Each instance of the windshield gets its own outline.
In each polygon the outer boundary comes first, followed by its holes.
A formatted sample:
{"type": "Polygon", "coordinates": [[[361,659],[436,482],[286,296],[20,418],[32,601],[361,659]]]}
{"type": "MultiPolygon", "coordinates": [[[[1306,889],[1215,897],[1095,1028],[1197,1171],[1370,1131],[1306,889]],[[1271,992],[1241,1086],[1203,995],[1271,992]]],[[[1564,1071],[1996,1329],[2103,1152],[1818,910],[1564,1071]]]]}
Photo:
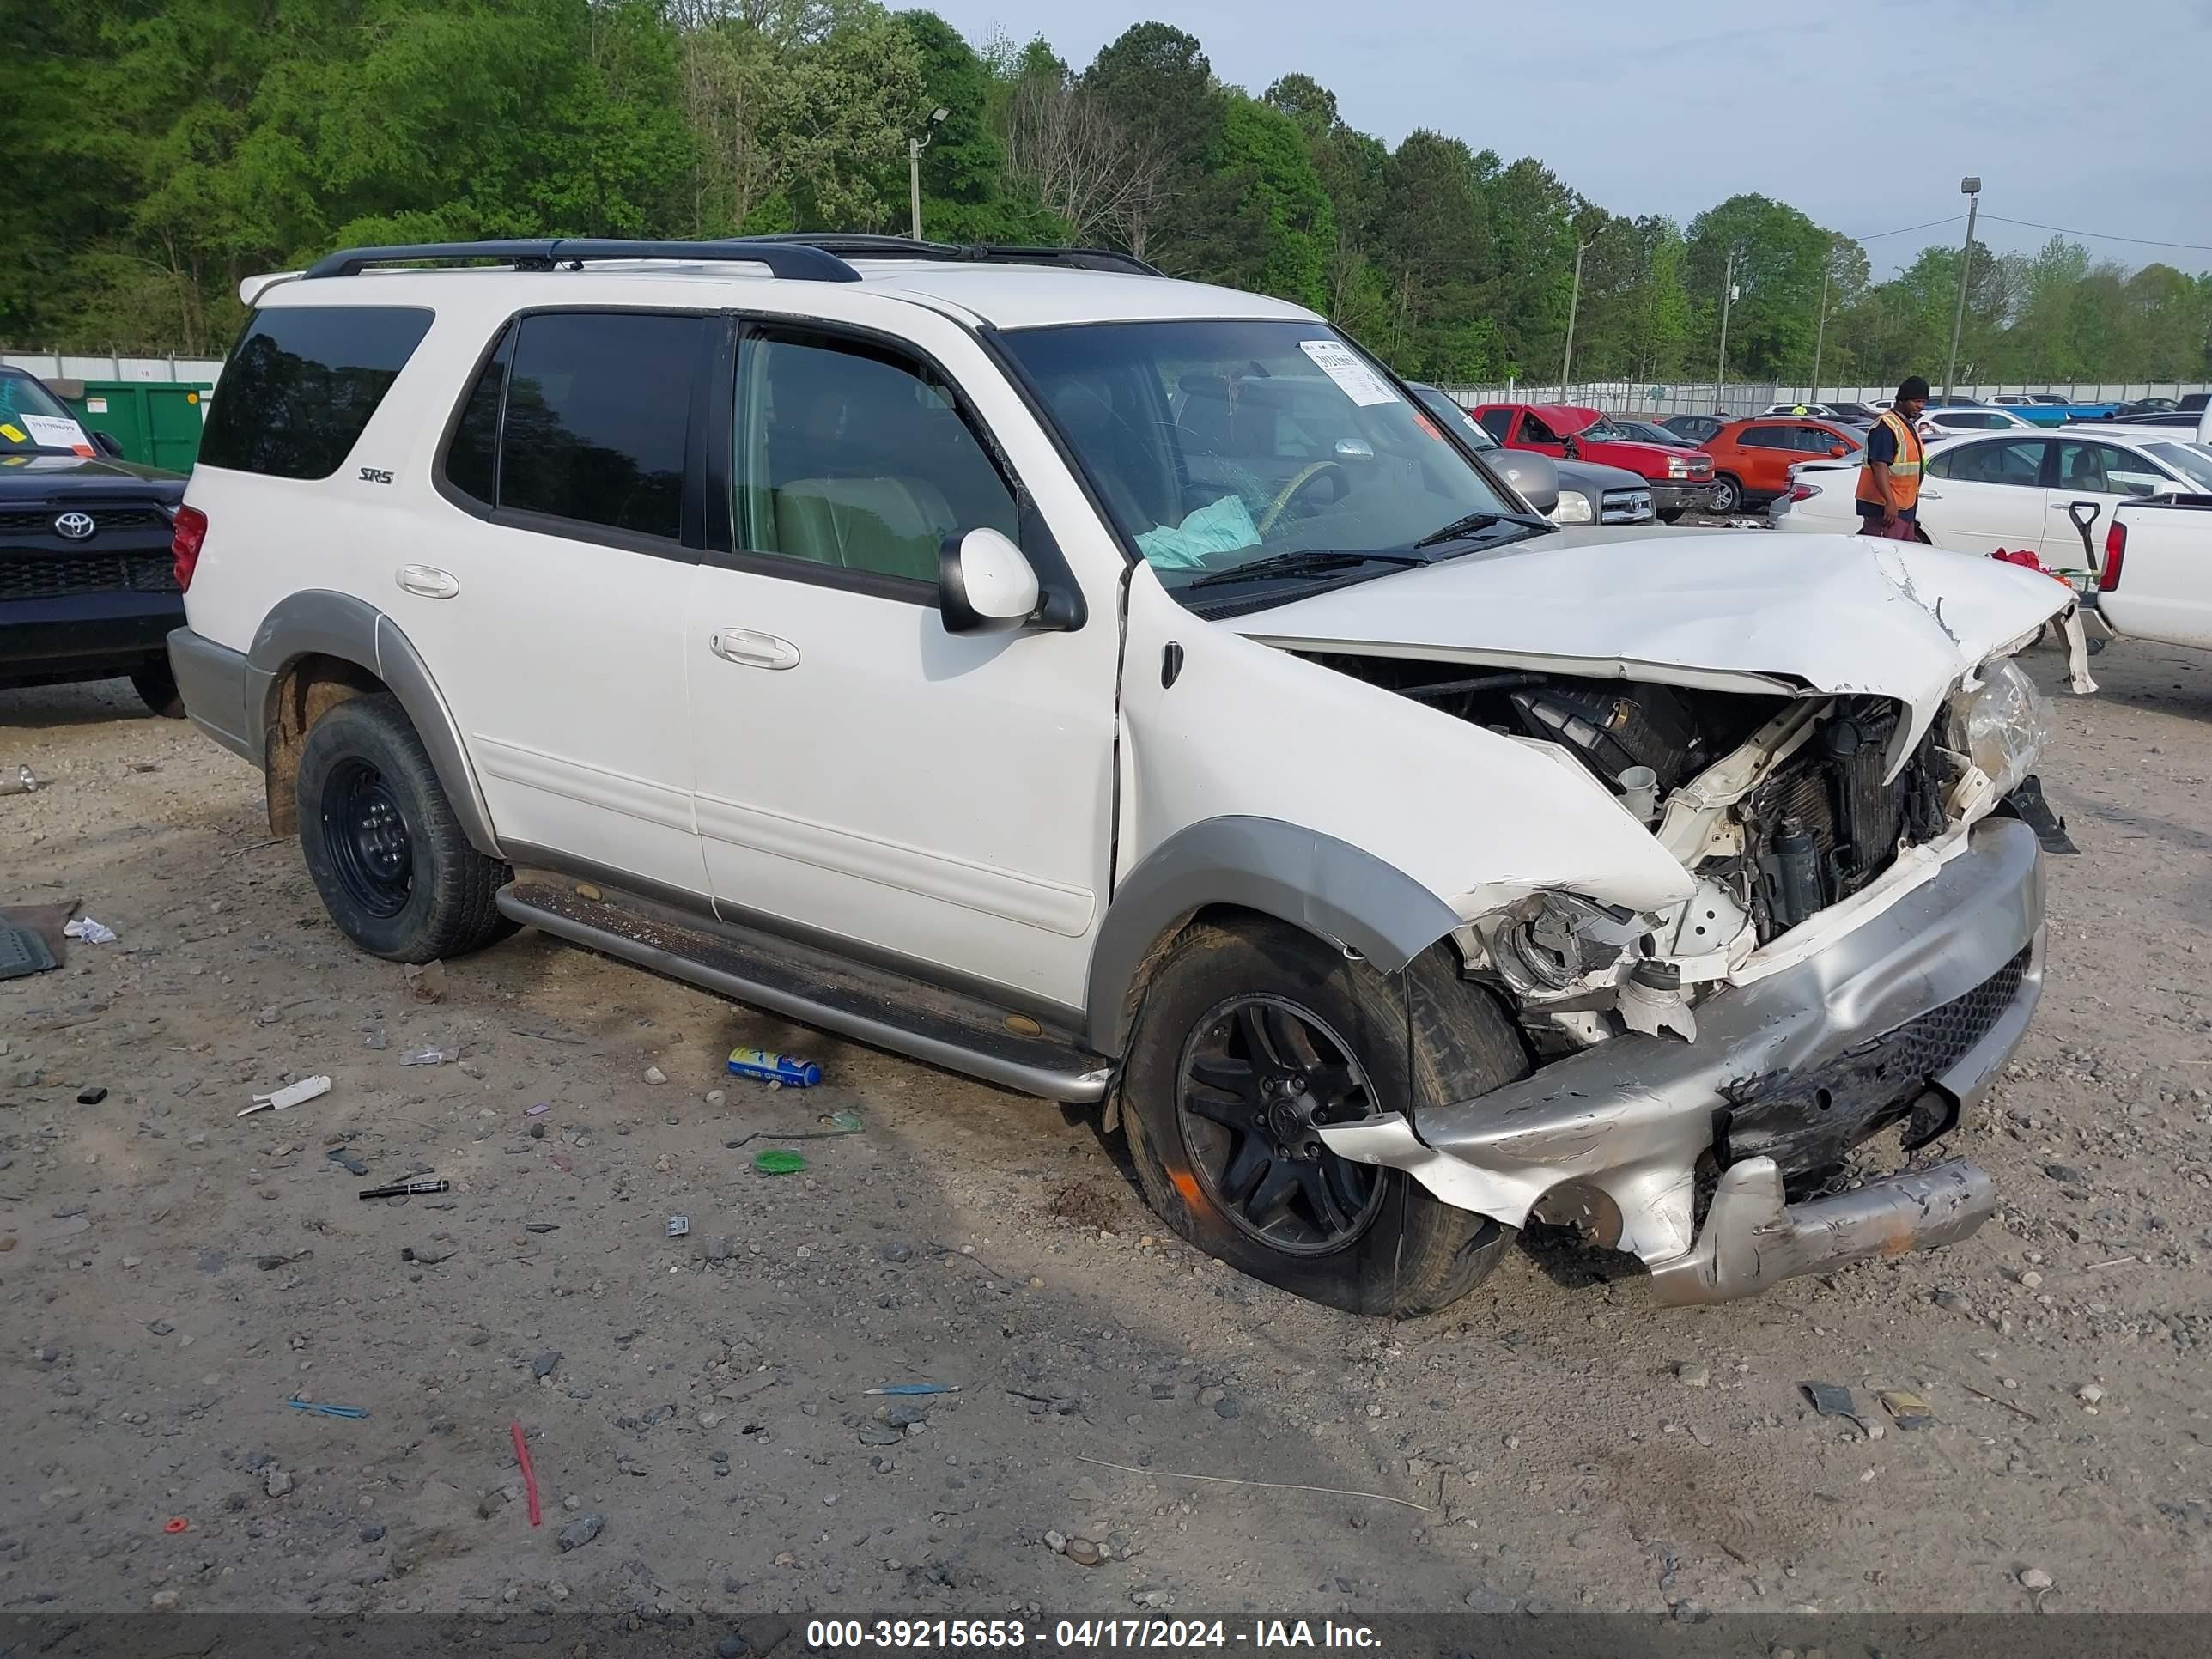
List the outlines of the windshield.
{"type": "Polygon", "coordinates": [[[2212,449],[2202,445],[2175,443],[2152,443],[2144,446],[2145,451],[2183,475],[2196,491],[2212,492],[2212,449]]]}
{"type": "Polygon", "coordinates": [[[1480,514],[1522,515],[1425,411],[1410,404],[1358,349],[1318,321],[1215,319],[1088,325],[1009,332],[1002,339],[1037,386],[1047,410],[1115,520],[1170,587],[1289,554],[1380,555],[1407,553],[1442,528],[1480,514]]]}
{"type": "Polygon", "coordinates": [[[73,453],[66,434],[33,429],[23,417],[33,417],[36,421],[74,421],[70,412],[35,379],[22,374],[0,374],[0,453],[73,453]]]}

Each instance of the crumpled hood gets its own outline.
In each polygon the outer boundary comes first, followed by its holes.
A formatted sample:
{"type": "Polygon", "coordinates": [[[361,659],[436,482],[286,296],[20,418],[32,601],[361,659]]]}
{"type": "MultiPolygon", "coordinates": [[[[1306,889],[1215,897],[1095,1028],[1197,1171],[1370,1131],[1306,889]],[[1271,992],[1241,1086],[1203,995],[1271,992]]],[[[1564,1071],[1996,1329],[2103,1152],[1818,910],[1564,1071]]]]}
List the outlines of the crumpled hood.
{"type": "Polygon", "coordinates": [[[1874,538],[1593,527],[1540,536],[1528,543],[1376,579],[1243,617],[1227,625],[1276,647],[1476,663],[1729,690],[1790,694],[1866,694],[1894,698],[1912,711],[1908,742],[1917,742],[1959,680],[2072,603],[2071,590],[2050,577],[1984,557],[1874,538]]]}

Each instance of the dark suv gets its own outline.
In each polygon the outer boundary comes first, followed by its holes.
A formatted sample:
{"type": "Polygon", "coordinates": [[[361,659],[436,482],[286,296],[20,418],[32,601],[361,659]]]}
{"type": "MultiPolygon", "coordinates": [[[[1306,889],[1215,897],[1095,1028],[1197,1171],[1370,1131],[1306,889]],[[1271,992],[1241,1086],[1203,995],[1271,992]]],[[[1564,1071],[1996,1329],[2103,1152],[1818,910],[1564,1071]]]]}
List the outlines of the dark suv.
{"type": "Polygon", "coordinates": [[[88,434],[40,381],[23,371],[0,366],[0,688],[127,675],[150,709],[163,716],[181,717],[183,710],[166,658],[166,635],[185,621],[171,551],[172,522],[185,487],[183,477],[123,462],[107,434],[88,434]]]}

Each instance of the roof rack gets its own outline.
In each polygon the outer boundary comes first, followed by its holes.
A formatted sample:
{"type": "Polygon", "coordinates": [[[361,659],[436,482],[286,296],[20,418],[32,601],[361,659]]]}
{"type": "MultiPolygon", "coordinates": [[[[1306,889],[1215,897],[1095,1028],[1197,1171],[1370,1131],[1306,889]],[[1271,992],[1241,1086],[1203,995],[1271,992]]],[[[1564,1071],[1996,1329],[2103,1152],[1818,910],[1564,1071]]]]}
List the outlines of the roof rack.
{"type": "Polygon", "coordinates": [[[779,278],[839,283],[860,281],[860,274],[843,259],[810,240],[761,237],[704,241],[655,241],[587,238],[513,240],[377,246],[344,250],[323,258],[303,273],[307,279],[352,276],[374,266],[433,262],[487,261],[510,264],[519,270],[545,270],[585,260],[678,260],[758,264],[779,278]]]}
{"type": "Polygon", "coordinates": [[[748,242],[810,246],[842,258],[899,258],[944,262],[1060,265],[1072,268],[1161,276],[1166,273],[1134,255],[1105,248],[999,244],[950,244],[877,234],[790,232],[765,234],[743,239],[748,242]]]}

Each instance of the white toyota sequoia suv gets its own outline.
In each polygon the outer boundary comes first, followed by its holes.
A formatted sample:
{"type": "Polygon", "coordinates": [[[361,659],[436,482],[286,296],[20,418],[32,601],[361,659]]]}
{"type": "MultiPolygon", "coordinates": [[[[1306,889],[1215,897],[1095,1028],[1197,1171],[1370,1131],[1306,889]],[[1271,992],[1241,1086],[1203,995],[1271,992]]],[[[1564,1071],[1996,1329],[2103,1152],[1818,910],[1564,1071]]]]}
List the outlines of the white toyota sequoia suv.
{"type": "Polygon", "coordinates": [[[271,830],[295,833],[333,920],[367,951],[405,963],[456,956],[525,925],[824,1029],[1049,1100],[1099,1103],[1164,1219],[1244,1272],[1342,1309],[1399,1315],[1442,1307],[1477,1283],[1532,1217],[1643,1259],[1661,1302],[1714,1302],[1841,1261],[1962,1238],[1996,1204],[1984,1171],[1915,1154],[1949,1130],[2018,1042],[2043,983],[2039,707],[2010,658],[2070,597],[2013,566],[1890,541],[1550,526],[1388,368],[1300,307],[1166,277],[1116,254],[819,235],[693,244],[545,241],[361,249],[242,286],[253,314],[227,365],[176,531],[188,620],[170,650],[191,718],[264,772],[271,830]]]}

